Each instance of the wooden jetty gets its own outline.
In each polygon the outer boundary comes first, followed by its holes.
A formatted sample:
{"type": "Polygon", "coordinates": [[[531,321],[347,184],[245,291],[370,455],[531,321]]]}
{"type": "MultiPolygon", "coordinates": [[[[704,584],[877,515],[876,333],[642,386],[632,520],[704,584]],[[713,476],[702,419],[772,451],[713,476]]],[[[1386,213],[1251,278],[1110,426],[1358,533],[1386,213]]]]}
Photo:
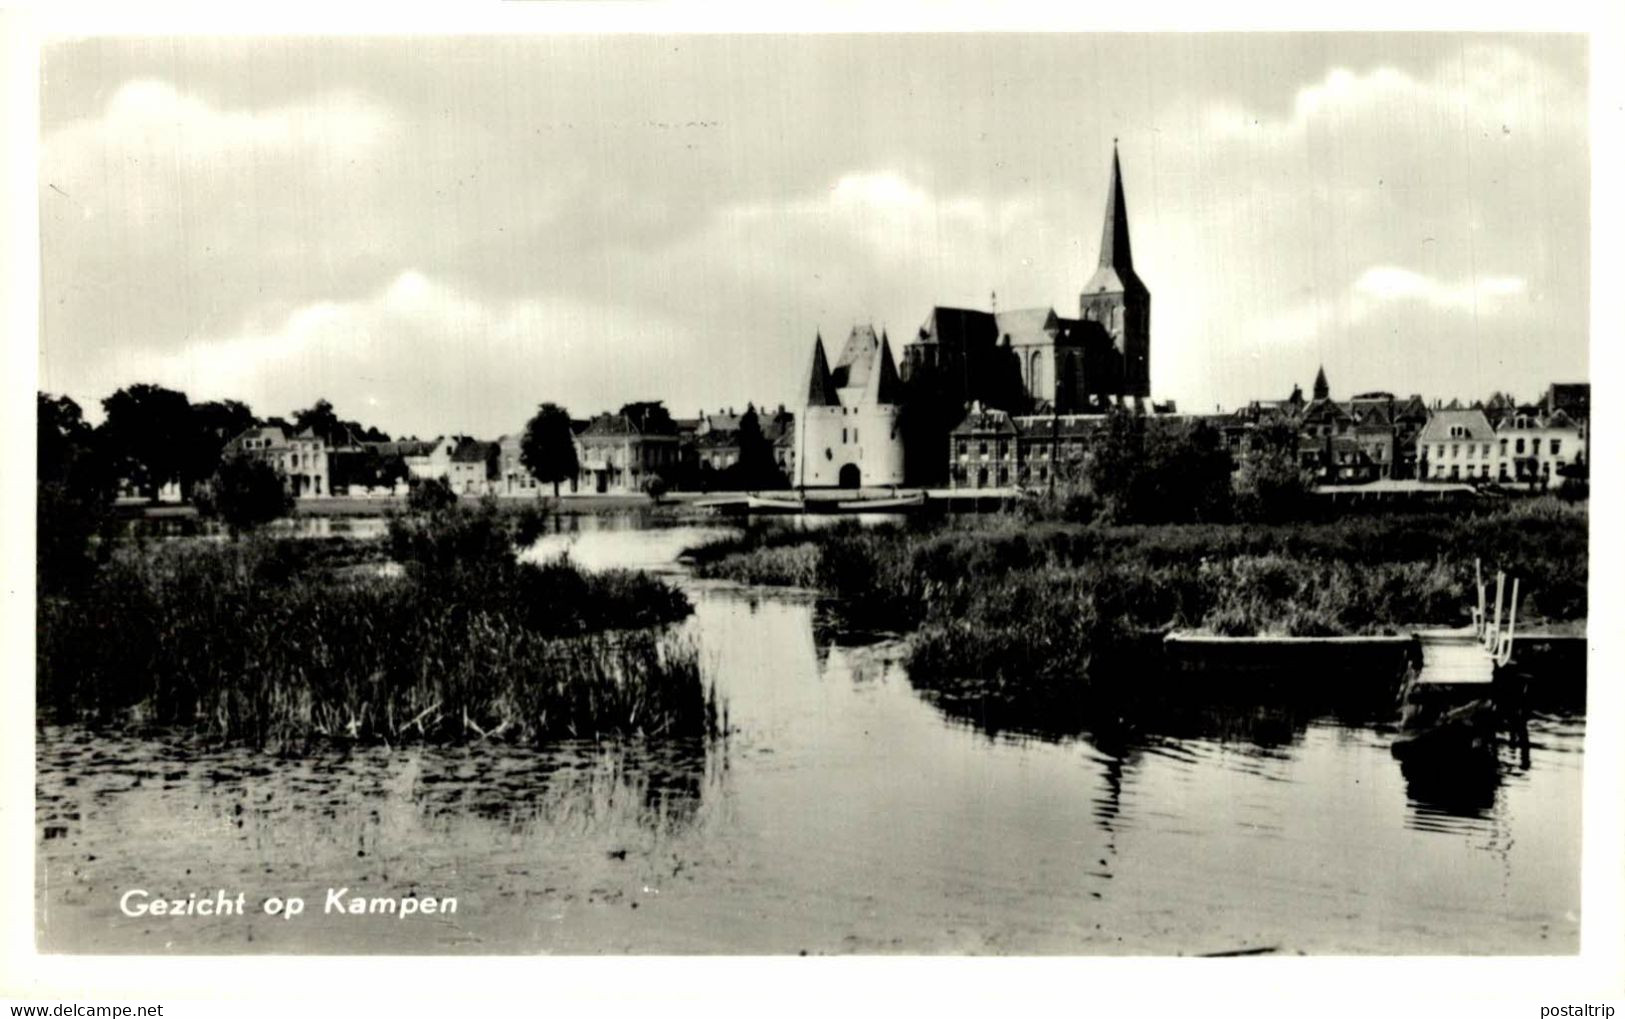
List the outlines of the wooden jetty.
{"type": "Polygon", "coordinates": [[[1508,601],[1505,572],[1497,572],[1493,614],[1488,613],[1488,591],[1479,561],[1475,560],[1476,605],[1473,609],[1473,625],[1464,629],[1419,631],[1416,635],[1421,651],[1421,665],[1411,680],[1416,687],[1446,686],[1482,686],[1494,683],[1497,670],[1511,662],[1520,582],[1513,578],[1508,601]]]}
{"type": "Polygon", "coordinates": [[[1198,671],[1226,675],[1273,673],[1319,676],[1329,673],[1371,675],[1391,684],[1404,680],[1412,686],[1445,690],[1467,687],[1489,687],[1512,656],[1519,585],[1514,579],[1508,587],[1504,573],[1497,576],[1491,604],[1480,566],[1476,561],[1477,603],[1472,612],[1473,625],[1458,629],[1422,629],[1402,633],[1347,636],[1229,636],[1177,630],[1164,637],[1163,648],[1167,662],[1177,671],[1198,671]]]}

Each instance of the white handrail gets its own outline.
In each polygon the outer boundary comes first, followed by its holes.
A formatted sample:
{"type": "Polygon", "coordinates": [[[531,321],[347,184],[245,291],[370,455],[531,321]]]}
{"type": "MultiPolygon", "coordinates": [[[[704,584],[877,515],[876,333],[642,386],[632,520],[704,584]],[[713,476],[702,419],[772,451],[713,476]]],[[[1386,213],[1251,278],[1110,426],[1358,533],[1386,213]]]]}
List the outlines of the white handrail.
{"type": "Polygon", "coordinates": [[[1475,583],[1477,595],[1477,605],[1473,615],[1475,635],[1481,640],[1485,638],[1487,621],[1485,617],[1486,601],[1486,589],[1481,570],[1481,560],[1475,556],[1475,583]]]}
{"type": "Polygon", "coordinates": [[[1501,624],[1505,575],[1503,571],[1498,571],[1496,577],[1496,587],[1493,622],[1491,629],[1485,636],[1484,647],[1493,654],[1495,650],[1501,624]]]}
{"type": "Polygon", "coordinates": [[[1511,658],[1518,601],[1519,582],[1515,577],[1513,581],[1511,601],[1509,608],[1507,627],[1505,633],[1500,635],[1495,657],[1498,665],[1505,666],[1511,658]]]}

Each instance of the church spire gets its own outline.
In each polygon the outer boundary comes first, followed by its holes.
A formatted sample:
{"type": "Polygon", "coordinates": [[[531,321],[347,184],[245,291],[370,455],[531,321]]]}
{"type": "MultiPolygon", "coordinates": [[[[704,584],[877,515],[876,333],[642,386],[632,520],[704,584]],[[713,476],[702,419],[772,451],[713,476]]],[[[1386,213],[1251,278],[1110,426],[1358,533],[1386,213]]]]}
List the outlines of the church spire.
{"type": "Polygon", "coordinates": [[[1329,385],[1322,365],[1317,372],[1313,388],[1313,398],[1316,400],[1327,400],[1329,397],[1329,385]]]}
{"type": "Polygon", "coordinates": [[[1085,284],[1084,295],[1104,293],[1129,293],[1144,292],[1144,285],[1137,276],[1133,264],[1121,165],[1114,139],[1111,174],[1097,268],[1085,284]]]}
{"type": "Polygon", "coordinates": [[[1098,266],[1103,269],[1114,269],[1124,276],[1132,274],[1133,270],[1131,247],[1121,169],[1115,137],[1114,141],[1111,180],[1108,195],[1098,266]]]}
{"type": "Polygon", "coordinates": [[[839,400],[832,379],[820,331],[816,337],[807,400],[807,406],[839,406],[839,400]]]}

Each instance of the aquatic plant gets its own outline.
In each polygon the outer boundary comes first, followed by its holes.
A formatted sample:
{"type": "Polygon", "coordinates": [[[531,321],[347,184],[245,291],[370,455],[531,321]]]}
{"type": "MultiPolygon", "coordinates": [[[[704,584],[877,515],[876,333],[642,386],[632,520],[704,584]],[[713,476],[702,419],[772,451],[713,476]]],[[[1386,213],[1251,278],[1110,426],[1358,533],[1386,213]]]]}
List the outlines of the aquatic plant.
{"type": "Polygon", "coordinates": [[[693,647],[660,628],[691,611],[681,591],[639,573],[584,574],[565,562],[540,566],[514,562],[489,570],[409,570],[400,575],[318,568],[302,542],[260,539],[234,544],[189,541],[120,549],[81,593],[39,599],[36,692],[43,713],[95,723],[135,720],[162,725],[198,726],[225,738],[281,745],[309,738],[448,740],[498,738],[533,741],[612,734],[705,735],[719,730],[716,700],[703,683],[693,647]]]}
{"type": "Polygon", "coordinates": [[[1034,521],[1013,514],[951,519],[932,526],[833,527],[815,531],[752,529],[690,551],[698,573],[755,583],[805,583],[810,574],[832,599],[832,609],[868,626],[910,631],[911,680],[939,696],[1065,707],[1066,699],[1116,683],[1146,668],[1147,649],[1173,628],[1200,628],[1227,635],[1283,634],[1292,636],[1382,633],[1418,625],[1457,625],[1467,622],[1474,558],[1524,579],[1523,621],[1583,621],[1586,610],[1587,518],[1584,509],[1549,498],[1500,504],[1483,512],[1365,515],[1330,521],[1261,525],[1216,524],[1107,526],[1034,521]]]}

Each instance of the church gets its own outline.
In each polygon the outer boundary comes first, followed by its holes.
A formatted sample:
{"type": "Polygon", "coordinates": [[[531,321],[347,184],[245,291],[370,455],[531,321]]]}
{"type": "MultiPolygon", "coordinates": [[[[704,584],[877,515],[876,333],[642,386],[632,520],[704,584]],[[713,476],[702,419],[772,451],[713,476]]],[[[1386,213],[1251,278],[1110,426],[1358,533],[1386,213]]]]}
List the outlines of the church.
{"type": "Polygon", "coordinates": [[[973,404],[1014,415],[1100,413],[1129,401],[1138,409],[1150,394],[1150,292],[1134,269],[1121,164],[1114,146],[1098,263],[1080,291],[1076,318],[1063,317],[1050,307],[987,311],[940,306],[933,308],[916,334],[903,348],[900,364],[892,365],[889,341],[868,326],[854,328],[834,368],[827,364],[821,336],[816,339],[806,407],[799,430],[797,486],[940,485],[948,478],[948,437],[973,404]]]}
{"type": "Polygon", "coordinates": [[[1150,394],[1150,293],[1134,270],[1121,165],[1114,148],[1098,265],[1080,291],[1077,318],[1061,317],[1052,307],[988,311],[935,307],[904,352],[903,378],[908,382],[930,374],[945,375],[950,383],[962,380],[961,404],[977,401],[1012,412],[1081,413],[1150,394]]]}

